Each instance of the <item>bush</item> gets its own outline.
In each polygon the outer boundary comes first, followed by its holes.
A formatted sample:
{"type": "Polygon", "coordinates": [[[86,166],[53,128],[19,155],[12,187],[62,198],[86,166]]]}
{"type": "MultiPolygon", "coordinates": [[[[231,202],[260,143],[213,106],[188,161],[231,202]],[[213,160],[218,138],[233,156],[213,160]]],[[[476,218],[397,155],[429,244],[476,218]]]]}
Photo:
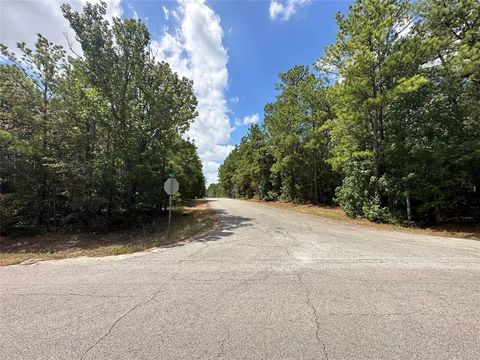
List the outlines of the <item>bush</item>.
{"type": "Polygon", "coordinates": [[[279,199],[279,196],[277,192],[273,191],[268,191],[266,195],[263,198],[264,201],[275,201],[279,199]]]}
{"type": "Polygon", "coordinates": [[[370,159],[354,159],[348,164],[347,168],[346,175],[341,186],[336,189],[336,195],[335,200],[346,213],[348,216],[356,218],[366,218],[372,221],[381,222],[392,222],[392,217],[387,207],[383,207],[378,194],[375,194],[374,187],[375,178],[372,175],[372,165],[370,159]]]}

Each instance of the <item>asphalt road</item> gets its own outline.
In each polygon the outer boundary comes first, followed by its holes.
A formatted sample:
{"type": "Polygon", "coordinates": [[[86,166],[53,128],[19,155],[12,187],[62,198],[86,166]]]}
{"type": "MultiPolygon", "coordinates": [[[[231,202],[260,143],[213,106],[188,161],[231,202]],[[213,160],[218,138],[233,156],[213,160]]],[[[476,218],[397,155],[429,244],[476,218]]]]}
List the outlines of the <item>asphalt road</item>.
{"type": "Polygon", "coordinates": [[[157,249],[153,252],[106,258],[79,258],[0,268],[1,292],[0,357],[4,359],[345,359],[480,359],[480,242],[383,231],[345,224],[253,203],[233,200],[215,200],[210,203],[218,212],[223,228],[194,241],[157,249]]]}

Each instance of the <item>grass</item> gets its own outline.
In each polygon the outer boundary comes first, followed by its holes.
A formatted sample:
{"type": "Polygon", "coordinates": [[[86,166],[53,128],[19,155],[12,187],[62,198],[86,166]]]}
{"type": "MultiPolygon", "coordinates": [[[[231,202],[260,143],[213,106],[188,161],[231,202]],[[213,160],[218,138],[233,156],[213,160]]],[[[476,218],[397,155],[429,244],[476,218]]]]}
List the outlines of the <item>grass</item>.
{"type": "Polygon", "coordinates": [[[184,203],[172,211],[172,224],[170,238],[167,238],[168,217],[160,217],[152,223],[139,228],[102,234],[83,232],[51,232],[35,236],[13,237],[2,237],[0,243],[0,265],[27,264],[43,260],[49,260],[78,257],[83,256],[96,257],[127,254],[147,250],[155,247],[169,244],[184,240],[213,228],[218,221],[214,212],[209,206],[207,200],[193,200],[184,203]]]}
{"type": "Polygon", "coordinates": [[[305,204],[297,204],[285,202],[265,202],[253,199],[247,201],[253,201],[268,206],[295,211],[338,221],[345,223],[371,227],[376,228],[381,230],[394,231],[427,235],[463,238],[476,240],[480,240],[480,225],[476,224],[450,223],[446,223],[427,227],[409,226],[405,226],[393,224],[383,224],[377,223],[364,219],[353,219],[347,216],[345,212],[338,207],[334,206],[315,205],[305,204]]]}

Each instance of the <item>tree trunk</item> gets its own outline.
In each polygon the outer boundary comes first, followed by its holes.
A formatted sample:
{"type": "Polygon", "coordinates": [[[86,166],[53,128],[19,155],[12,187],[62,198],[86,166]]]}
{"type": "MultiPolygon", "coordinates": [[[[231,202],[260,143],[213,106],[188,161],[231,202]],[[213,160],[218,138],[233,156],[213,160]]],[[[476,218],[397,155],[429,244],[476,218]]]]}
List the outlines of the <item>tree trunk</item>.
{"type": "Polygon", "coordinates": [[[48,115],[47,111],[48,103],[48,85],[44,84],[43,98],[42,131],[42,153],[40,159],[40,168],[42,173],[41,180],[41,199],[40,220],[41,224],[46,225],[48,231],[47,208],[47,168],[43,165],[44,157],[46,157],[47,147],[47,121],[48,115]]]}
{"type": "Polygon", "coordinates": [[[135,202],[135,192],[134,194],[135,188],[135,181],[132,177],[133,169],[133,164],[131,160],[127,158],[127,159],[124,166],[126,177],[126,182],[124,190],[125,191],[124,196],[125,209],[129,212],[131,212],[133,208],[133,206],[135,202]]]}
{"type": "Polygon", "coordinates": [[[438,224],[440,223],[441,219],[440,209],[439,209],[438,205],[436,205],[434,210],[435,218],[435,223],[438,224]]]}
{"type": "Polygon", "coordinates": [[[409,192],[406,193],[406,197],[407,217],[408,221],[411,222],[411,211],[410,196],[409,192]]]}
{"type": "MultiPolygon", "coordinates": [[[[381,141],[383,138],[383,112],[380,106],[377,108],[378,105],[375,105],[375,108],[370,112],[372,128],[372,145],[374,156],[374,168],[373,170],[375,179],[374,190],[376,195],[379,196],[379,179],[381,175],[380,162],[381,164],[380,153],[381,141]]],[[[372,85],[372,97],[375,101],[378,95],[377,78],[376,73],[374,69],[372,69],[371,77],[372,85]]]]}
{"type": "Polygon", "coordinates": [[[55,231],[57,227],[57,215],[56,196],[57,190],[56,177],[54,172],[53,179],[53,219],[54,227],[55,231]]]}
{"type": "Polygon", "coordinates": [[[374,158],[374,166],[373,171],[375,179],[374,190],[377,195],[379,194],[379,189],[380,167],[380,149],[379,138],[378,136],[379,132],[378,121],[376,111],[374,111],[372,115],[372,147],[374,158]]]}
{"type": "Polygon", "coordinates": [[[317,156],[315,152],[314,154],[314,179],[313,177],[314,185],[314,203],[318,204],[318,193],[317,174],[317,156]]]}
{"type": "MultiPolygon", "coordinates": [[[[113,176],[111,176],[108,181],[108,192],[107,213],[107,219],[111,221],[113,204],[112,205],[113,199],[113,176]]],[[[107,138],[107,154],[109,155],[110,159],[108,159],[108,163],[107,167],[109,171],[109,172],[113,172],[115,160],[112,151],[111,139],[110,135],[111,135],[110,131],[108,131],[107,138]]]]}

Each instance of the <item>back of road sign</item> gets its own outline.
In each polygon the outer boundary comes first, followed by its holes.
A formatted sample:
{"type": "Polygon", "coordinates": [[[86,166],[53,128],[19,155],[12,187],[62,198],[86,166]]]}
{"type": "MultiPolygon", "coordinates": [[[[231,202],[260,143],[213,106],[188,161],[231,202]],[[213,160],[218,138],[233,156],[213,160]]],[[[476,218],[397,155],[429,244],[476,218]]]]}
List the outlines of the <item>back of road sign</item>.
{"type": "Polygon", "coordinates": [[[164,188],[165,192],[169,195],[173,195],[178,192],[179,188],[179,184],[177,180],[174,178],[170,178],[166,180],[164,184],[164,188]]]}

